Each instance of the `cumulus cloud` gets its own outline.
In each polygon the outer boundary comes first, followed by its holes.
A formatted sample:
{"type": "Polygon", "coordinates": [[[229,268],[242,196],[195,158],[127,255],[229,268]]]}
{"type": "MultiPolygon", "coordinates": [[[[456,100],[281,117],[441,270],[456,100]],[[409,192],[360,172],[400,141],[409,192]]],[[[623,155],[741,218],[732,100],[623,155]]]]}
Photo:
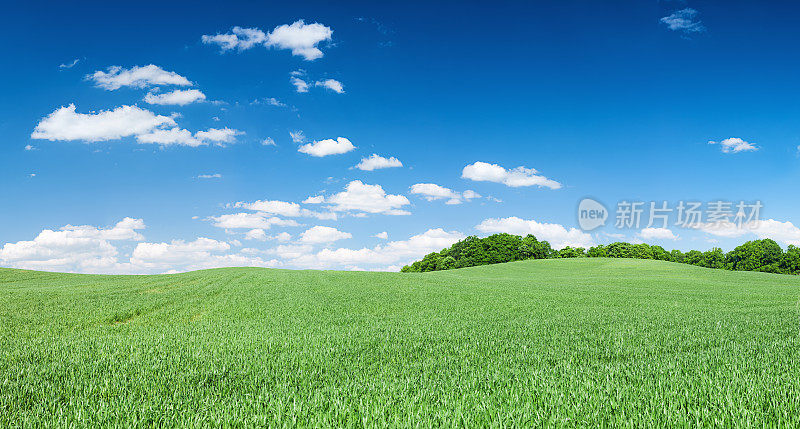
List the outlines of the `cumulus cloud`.
{"type": "Polygon", "coordinates": [[[354,168],[365,171],[371,171],[379,169],[403,167],[401,161],[394,157],[386,158],[373,153],[371,156],[361,159],[360,163],[355,166],[354,168]]]}
{"type": "Polygon", "coordinates": [[[258,45],[280,49],[291,50],[293,55],[300,56],[306,60],[311,61],[322,57],[324,53],[317,47],[321,42],[331,40],[332,30],[328,27],[320,23],[307,24],[301,19],[289,25],[281,25],[276,27],[268,33],[256,28],[250,28],[234,27],[230,33],[211,35],[203,35],[201,39],[203,43],[219,45],[222,51],[227,51],[235,49],[246,50],[258,45]]]}
{"type": "Polygon", "coordinates": [[[203,35],[200,40],[206,44],[214,44],[219,45],[222,51],[226,51],[234,49],[243,50],[249,49],[259,44],[263,43],[267,40],[267,36],[262,30],[255,28],[243,28],[235,25],[230,33],[213,35],[203,35]]]}
{"type": "Polygon", "coordinates": [[[303,145],[298,148],[299,152],[308,154],[315,157],[322,157],[332,155],[347,153],[355,149],[355,146],[347,138],[339,137],[335,139],[327,139],[303,145]]]}
{"type": "Polygon", "coordinates": [[[110,140],[147,133],[152,130],[166,125],[175,126],[176,124],[173,118],[155,114],[150,111],[134,106],[121,106],[112,110],[86,114],[76,112],[76,108],[73,103],[68,106],[59,108],[43,119],[38,123],[31,135],[32,139],[45,139],[53,141],[60,141],[81,140],[93,142],[110,140]]]}
{"type": "Polygon", "coordinates": [[[337,80],[331,79],[327,79],[315,82],[315,86],[319,87],[323,87],[340,94],[344,93],[343,84],[337,80]]]}
{"type": "Polygon", "coordinates": [[[638,236],[643,239],[671,240],[677,240],[678,236],[673,233],[670,229],[666,228],[657,228],[649,227],[643,229],[639,232],[638,236]]]}
{"type": "Polygon", "coordinates": [[[293,55],[303,57],[306,61],[311,61],[322,57],[324,53],[317,47],[321,42],[331,40],[333,30],[328,27],[320,23],[305,24],[303,20],[299,20],[290,25],[282,25],[275,28],[267,37],[266,46],[292,50],[293,55]]]}
{"type": "Polygon", "coordinates": [[[792,222],[787,221],[783,222],[772,219],[763,219],[765,220],[754,221],[743,223],[741,226],[731,222],[722,222],[713,224],[709,223],[702,223],[695,227],[701,231],[715,236],[729,238],[736,238],[749,235],[761,239],[769,238],[785,245],[791,245],[800,246],[800,228],[796,227],[792,222]]]}
{"type": "Polygon", "coordinates": [[[242,212],[209,217],[208,220],[212,221],[215,227],[227,229],[268,229],[273,226],[300,226],[296,221],[289,219],[282,219],[278,217],[271,217],[264,213],[248,213],[242,212]]]}
{"type": "Polygon", "coordinates": [[[554,249],[559,250],[567,246],[574,247],[582,247],[587,248],[595,245],[591,235],[575,228],[567,228],[559,224],[547,223],[540,223],[534,220],[526,220],[516,217],[508,217],[506,218],[494,218],[486,219],[476,226],[476,229],[484,233],[509,233],[519,235],[533,234],[538,239],[548,241],[554,249]]]}
{"type": "Polygon", "coordinates": [[[340,231],[336,228],[324,226],[315,226],[303,232],[300,236],[300,241],[304,243],[311,244],[329,243],[340,240],[352,238],[352,234],[340,231]]]}
{"type": "Polygon", "coordinates": [[[479,198],[480,196],[477,192],[470,190],[460,193],[439,185],[431,183],[419,183],[411,186],[410,193],[420,195],[427,200],[431,201],[443,199],[447,199],[446,204],[461,204],[464,199],[468,201],[475,198],[479,198]]]}
{"type": "Polygon", "coordinates": [[[385,240],[388,239],[388,232],[384,231],[371,236],[373,237],[385,240]]]}
{"type": "Polygon", "coordinates": [[[719,142],[713,141],[707,142],[710,144],[719,144],[723,153],[736,153],[750,151],[756,151],[760,148],[751,143],[747,142],[740,138],[728,138],[719,142]]]}
{"type": "Polygon", "coordinates": [[[144,239],[138,231],[145,228],[144,220],[127,217],[110,227],[102,228],[86,225],[79,226],[67,225],[57,230],[44,229],[32,241],[21,241],[14,243],[5,243],[0,250],[0,261],[3,265],[17,268],[52,271],[77,272],[115,272],[121,268],[118,258],[119,251],[111,242],[122,241],[139,241],[144,239]]]}
{"type": "Polygon", "coordinates": [[[247,255],[226,253],[231,249],[230,244],[209,238],[200,237],[193,241],[174,240],[169,243],[138,243],[131,256],[130,263],[136,270],[142,270],[152,272],[178,272],[212,268],[246,266],[269,267],[281,266],[280,262],[276,260],[267,260],[247,255]]]}
{"type": "Polygon", "coordinates": [[[510,187],[518,187],[535,186],[544,187],[552,189],[558,189],[562,187],[560,183],[538,174],[537,170],[521,166],[508,170],[497,164],[492,164],[478,161],[472,164],[465,166],[462,171],[462,178],[469,179],[475,181],[486,181],[505,184],[510,187]]]}
{"type": "Polygon", "coordinates": [[[170,92],[158,94],[151,92],[144,97],[144,101],[150,104],[165,105],[179,105],[181,106],[205,100],[206,98],[205,94],[196,89],[189,89],[187,90],[175,90],[170,92]]]}
{"type": "Polygon", "coordinates": [[[283,258],[287,259],[286,264],[303,268],[335,268],[356,269],[360,266],[368,266],[372,269],[379,270],[399,270],[398,265],[403,265],[411,262],[433,251],[438,251],[466,237],[458,231],[445,231],[439,227],[411,237],[407,240],[390,242],[370,248],[352,249],[348,248],[324,249],[314,253],[310,253],[310,249],[302,249],[303,251],[286,254],[277,253],[283,258]]]}
{"type": "Polygon", "coordinates": [[[195,137],[202,141],[207,141],[219,144],[224,143],[231,143],[236,141],[235,137],[244,134],[244,132],[226,127],[221,129],[211,128],[205,131],[199,131],[195,133],[195,137]]]}
{"type": "Polygon", "coordinates": [[[337,215],[331,212],[327,213],[318,212],[302,208],[298,203],[276,200],[259,200],[252,202],[235,202],[232,206],[236,208],[242,208],[259,212],[263,214],[274,215],[286,217],[311,217],[319,219],[333,220],[337,220],[337,215]]]}
{"type": "Polygon", "coordinates": [[[243,134],[243,132],[227,128],[221,129],[210,128],[206,131],[199,131],[193,134],[187,130],[175,127],[170,129],[155,129],[145,134],[136,135],[136,139],[140,143],[158,144],[164,146],[177,145],[195,147],[207,145],[211,143],[222,146],[226,143],[230,143],[235,141],[235,136],[243,134]]]}
{"type": "Polygon", "coordinates": [[[106,72],[102,71],[97,71],[85,77],[95,82],[95,86],[108,90],[115,90],[125,86],[130,87],[141,88],[160,85],[191,86],[193,83],[186,78],[174,72],[166,71],[155,65],[151,64],[146,66],[137,66],[127,69],[117,66],[109,67],[106,72]]]}
{"type": "Polygon", "coordinates": [[[668,16],[662,18],[659,20],[671,30],[685,33],[696,33],[703,32],[706,30],[702,23],[697,19],[698,12],[694,9],[688,8],[677,11],[668,16]]]}
{"type": "MultiPolygon", "coordinates": [[[[402,207],[410,204],[409,200],[403,195],[397,195],[387,194],[380,185],[370,185],[356,180],[348,183],[343,192],[337,193],[325,198],[318,196],[314,198],[313,203],[319,204],[324,202],[329,204],[331,210],[339,212],[358,212],[374,214],[401,215],[407,215],[411,213],[402,209],[402,207]]],[[[307,199],[305,203],[310,203],[311,199],[307,199]]]]}

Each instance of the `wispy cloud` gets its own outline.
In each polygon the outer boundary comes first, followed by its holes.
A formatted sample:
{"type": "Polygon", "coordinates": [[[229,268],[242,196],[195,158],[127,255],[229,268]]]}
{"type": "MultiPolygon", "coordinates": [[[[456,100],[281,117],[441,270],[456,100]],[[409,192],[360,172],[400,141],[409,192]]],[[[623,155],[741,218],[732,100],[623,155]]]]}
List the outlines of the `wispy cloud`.
{"type": "Polygon", "coordinates": [[[677,11],[668,16],[660,18],[660,22],[664,23],[670,30],[682,32],[686,34],[695,33],[699,33],[707,30],[700,20],[697,19],[698,11],[691,8],[686,8],[677,11]]]}

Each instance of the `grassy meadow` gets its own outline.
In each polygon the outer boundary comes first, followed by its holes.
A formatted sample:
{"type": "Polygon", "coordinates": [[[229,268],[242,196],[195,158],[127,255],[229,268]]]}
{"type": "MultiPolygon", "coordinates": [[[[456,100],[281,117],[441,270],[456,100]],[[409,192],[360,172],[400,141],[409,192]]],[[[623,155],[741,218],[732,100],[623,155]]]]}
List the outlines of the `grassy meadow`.
{"type": "Polygon", "coordinates": [[[156,276],[92,276],[0,269],[0,426],[372,426],[607,426],[611,425],[658,426],[800,426],[800,276],[714,270],[667,262],[625,259],[582,258],[527,261],[419,274],[312,271],[235,268],[156,276]]]}

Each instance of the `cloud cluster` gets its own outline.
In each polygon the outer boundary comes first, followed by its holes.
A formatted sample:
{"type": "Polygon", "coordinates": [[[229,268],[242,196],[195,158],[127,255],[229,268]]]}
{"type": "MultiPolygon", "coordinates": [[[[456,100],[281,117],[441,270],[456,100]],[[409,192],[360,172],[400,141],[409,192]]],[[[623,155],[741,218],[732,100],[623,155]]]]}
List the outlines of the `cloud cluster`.
{"type": "Polygon", "coordinates": [[[735,153],[751,151],[757,151],[759,148],[753,144],[745,141],[740,138],[732,138],[723,139],[721,142],[711,141],[707,142],[710,144],[719,144],[723,153],[735,153]]]}
{"type": "Polygon", "coordinates": [[[352,212],[366,214],[407,215],[411,213],[401,208],[411,203],[404,195],[387,194],[381,186],[366,184],[356,179],[348,183],[343,191],[327,197],[321,196],[310,197],[303,202],[307,204],[317,204],[328,203],[330,209],[337,212],[352,212]]]}
{"type": "Polygon", "coordinates": [[[535,186],[544,187],[552,189],[558,189],[562,187],[560,183],[538,174],[537,170],[521,166],[509,170],[497,164],[492,164],[479,161],[465,166],[462,171],[462,178],[469,179],[475,181],[484,181],[500,183],[510,187],[520,187],[535,186]]]}
{"type": "Polygon", "coordinates": [[[144,98],[144,101],[150,104],[161,105],[177,105],[182,106],[196,102],[204,101],[206,98],[205,94],[196,89],[190,89],[186,90],[175,90],[170,92],[158,94],[150,91],[144,98]]]}
{"type": "Polygon", "coordinates": [[[0,260],[3,266],[39,270],[74,272],[102,272],[113,271],[119,268],[117,257],[119,252],[112,242],[123,241],[139,241],[144,239],[138,231],[145,228],[144,220],[126,217],[112,227],[102,228],[87,225],[79,226],[66,225],[58,230],[44,229],[32,241],[21,241],[14,243],[5,243],[0,250],[0,260]]]}
{"type": "Polygon", "coordinates": [[[278,252],[278,256],[285,259],[287,264],[298,267],[307,268],[335,268],[358,269],[368,265],[371,269],[397,271],[402,266],[431,252],[440,250],[451,245],[457,241],[463,239],[465,235],[457,231],[445,231],[439,227],[411,237],[407,240],[395,241],[369,248],[353,249],[349,248],[323,249],[315,253],[311,253],[307,250],[290,254],[278,252]]]}
{"type": "Polygon", "coordinates": [[[300,236],[300,241],[304,243],[311,244],[329,243],[340,240],[352,238],[352,234],[340,231],[336,228],[324,226],[315,226],[303,232],[300,236]]]}
{"type": "Polygon", "coordinates": [[[185,77],[173,72],[167,71],[156,65],[151,64],[146,66],[137,66],[127,69],[117,66],[108,67],[106,71],[97,71],[85,77],[95,82],[95,86],[108,90],[116,90],[122,87],[126,87],[143,88],[153,86],[165,85],[184,86],[191,86],[192,82],[185,77]]]}
{"type": "Polygon", "coordinates": [[[533,234],[537,239],[548,241],[554,249],[559,250],[567,246],[588,248],[595,245],[594,241],[591,235],[575,228],[567,228],[559,224],[547,223],[541,223],[534,220],[526,220],[516,217],[509,217],[505,218],[494,218],[486,219],[476,226],[476,230],[486,233],[507,233],[521,235],[533,234]]]}
{"type": "Polygon", "coordinates": [[[293,55],[302,57],[309,62],[322,57],[323,53],[317,46],[322,42],[331,40],[333,30],[320,23],[305,24],[304,20],[299,20],[289,25],[281,25],[274,28],[271,32],[267,33],[257,28],[250,28],[234,27],[229,34],[203,35],[201,39],[203,43],[219,45],[223,52],[235,49],[240,51],[249,49],[258,45],[280,49],[291,50],[293,55]]]}
{"type": "Polygon", "coordinates": [[[332,155],[343,154],[355,150],[355,146],[351,143],[349,139],[343,137],[339,137],[335,139],[327,139],[303,145],[298,148],[298,152],[304,153],[316,157],[322,157],[332,155]]]}
{"type": "Polygon", "coordinates": [[[720,237],[731,238],[736,238],[746,236],[754,236],[760,239],[770,238],[785,245],[791,245],[800,246],[800,229],[791,222],[788,221],[784,222],[772,219],[763,219],[765,220],[753,221],[742,224],[741,226],[731,222],[709,223],[698,224],[696,229],[708,234],[720,237]]]}
{"type": "Polygon", "coordinates": [[[639,237],[646,240],[677,240],[678,236],[673,233],[670,229],[661,227],[659,228],[649,227],[641,230],[638,234],[639,237]]]}
{"type": "Polygon", "coordinates": [[[354,168],[364,171],[371,171],[379,169],[404,167],[401,161],[394,157],[387,158],[380,156],[377,154],[373,154],[370,156],[362,159],[354,168]]]}
{"type": "Polygon", "coordinates": [[[476,198],[480,198],[480,195],[476,191],[469,190],[459,193],[449,188],[432,183],[418,183],[411,186],[410,193],[420,195],[428,201],[447,199],[446,204],[452,205],[461,204],[464,200],[469,201],[476,198]]]}

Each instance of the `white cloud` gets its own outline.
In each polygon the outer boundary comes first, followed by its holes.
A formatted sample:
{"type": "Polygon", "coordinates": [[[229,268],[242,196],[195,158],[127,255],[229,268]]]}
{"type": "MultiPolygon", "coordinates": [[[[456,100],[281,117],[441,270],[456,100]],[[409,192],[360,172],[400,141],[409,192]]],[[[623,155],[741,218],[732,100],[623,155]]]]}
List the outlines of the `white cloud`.
{"type": "Polygon", "coordinates": [[[176,145],[183,146],[196,147],[205,145],[206,143],[197,138],[188,130],[175,127],[176,128],[164,129],[154,129],[148,133],[136,135],[136,138],[139,143],[148,144],[158,144],[164,146],[176,145]]]}
{"type": "Polygon", "coordinates": [[[660,22],[666,24],[670,30],[679,31],[686,33],[691,33],[704,32],[705,28],[699,20],[696,20],[698,13],[695,9],[690,8],[686,8],[675,12],[668,16],[660,18],[660,22]]]}
{"type": "Polygon", "coordinates": [[[223,52],[234,49],[243,50],[249,49],[257,45],[262,44],[267,47],[272,47],[291,50],[293,55],[300,56],[309,61],[320,58],[324,55],[318,47],[319,43],[331,39],[332,32],[330,28],[318,23],[310,24],[305,24],[303,20],[299,20],[290,25],[278,25],[270,34],[256,28],[250,28],[234,27],[230,33],[213,35],[203,35],[201,39],[203,43],[219,45],[223,52]]]}
{"type": "Polygon", "coordinates": [[[113,272],[120,268],[117,248],[110,242],[119,241],[138,241],[144,239],[138,231],[145,228],[144,220],[126,217],[112,227],[102,228],[87,225],[79,226],[67,225],[56,231],[45,229],[31,241],[21,241],[14,243],[6,243],[0,250],[0,261],[5,266],[27,269],[72,272],[113,272]]]}
{"type": "Polygon", "coordinates": [[[533,234],[537,239],[548,241],[554,249],[561,249],[567,246],[588,248],[595,244],[591,235],[575,228],[566,228],[560,224],[544,223],[540,223],[534,220],[526,220],[516,217],[508,217],[506,218],[494,218],[486,219],[476,226],[476,230],[486,233],[509,233],[519,235],[533,234]]]}
{"type": "Polygon", "coordinates": [[[315,157],[322,157],[332,155],[347,153],[355,149],[355,146],[347,138],[339,137],[335,140],[331,139],[327,139],[303,145],[298,148],[299,152],[308,154],[315,157]]]}
{"type": "Polygon", "coordinates": [[[186,90],[175,90],[170,92],[158,94],[150,92],[144,97],[144,101],[150,104],[165,105],[179,105],[181,106],[196,102],[202,101],[206,99],[205,94],[196,89],[190,89],[186,90]]]}
{"type": "Polygon", "coordinates": [[[373,237],[385,240],[388,239],[388,232],[384,231],[371,236],[373,237]]]}
{"type": "Polygon", "coordinates": [[[338,216],[334,213],[321,213],[302,208],[298,203],[288,202],[277,200],[258,200],[253,202],[237,202],[231,206],[238,208],[243,208],[267,214],[288,217],[311,217],[319,219],[336,220],[338,216]]]}
{"type": "Polygon", "coordinates": [[[657,228],[649,227],[643,229],[639,232],[638,236],[643,239],[670,240],[677,240],[678,236],[673,233],[674,232],[667,228],[657,228]]]}
{"type": "Polygon", "coordinates": [[[206,131],[198,131],[194,135],[188,130],[175,127],[170,129],[155,129],[145,134],[141,134],[136,136],[138,143],[145,143],[158,144],[164,146],[175,145],[195,147],[206,145],[210,143],[214,143],[218,146],[222,146],[226,143],[230,143],[235,141],[235,136],[244,133],[230,128],[219,129],[211,128],[206,131]]]}
{"type": "Polygon", "coordinates": [[[336,228],[324,226],[315,226],[303,232],[300,237],[301,242],[309,244],[329,243],[340,240],[352,238],[352,234],[340,231],[336,228]]]}
{"type": "Polygon", "coordinates": [[[265,241],[267,240],[267,236],[265,230],[260,228],[256,228],[258,229],[254,229],[250,230],[246,233],[244,238],[247,240],[254,240],[265,241]]]}
{"type": "Polygon", "coordinates": [[[305,204],[320,204],[324,203],[325,200],[324,196],[318,195],[316,196],[311,196],[302,201],[305,204]]]}
{"type": "Polygon", "coordinates": [[[481,197],[480,195],[470,189],[461,194],[448,188],[432,183],[419,183],[411,186],[411,193],[423,196],[426,200],[430,201],[442,199],[447,199],[447,204],[461,204],[464,200],[468,200],[481,197]]]}
{"type": "Polygon", "coordinates": [[[208,35],[203,35],[200,40],[206,44],[215,44],[219,45],[222,51],[234,49],[243,50],[249,49],[258,44],[262,44],[267,40],[267,36],[262,30],[255,28],[245,28],[234,26],[231,33],[226,34],[208,35]]]}
{"type": "Polygon", "coordinates": [[[152,112],[135,106],[121,106],[112,110],[86,114],[77,113],[74,103],[66,107],[62,107],[53,112],[38,123],[31,135],[32,139],[44,139],[55,141],[83,140],[92,142],[110,140],[147,133],[159,127],[176,125],[174,119],[166,116],[156,115],[152,112]]]}
{"type": "Polygon", "coordinates": [[[505,184],[505,185],[511,187],[538,186],[553,189],[558,189],[562,187],[560,183],[542,176],[534,169],[521,166],[510,170],[508,170],[497,164],[491,164],[479,161],[472,164],[465,166],[462,172],[462,178],[469,179],[475,181],[486,181],[505,184]]]}
{"type": "Polygon", "coordinates": [[[290,131],[289,133],[291,138],[294,143],[303,143],[307,140],[302,130],[298,130],[296,131],[290,131]]]}
{"type": "Polygon", "coordinates": [[[314,60],[322,57],[324,53],[317,47],[320,42],[331,40],[332,30],[328,27],[318,23],[309,24],[305,24],[303,20],[299,20],[290,25],[282,25],[275,28],[267,37],[266,46],[275,47],[282,49],[290,49],[293,55],[301,56],[308,61],[314,60]]]}
{"type": "Polygon", "coordinates": [[[323,87],[340,94],[344,93],[344,91],[342,83],[336,80],[332,79],[327,79],[315,82],[315,86],[323,87]]]}
{"type": "Polygon", "coordinates": [[[199,179],[215,179],[222,178],[222,175],[218,173],[214,173],[216,174],[201,174],[196,177],[199,179]]]}
{"type": "Polygon", "coordinates": [[[292,76],[291,78],[290,76],[290,82],[295,88],[296,92],[301,93],[306,93],[308,92],[309,84],[304,80],[296,76],[292,76]]]}
{"type": "Polygon", "coordinates": [[[136,66],[130,69],[124,69],[118,66],[109,67],[107,72],[98,71],[85,77],[94,81],[96,86],[108,90],[115,90],[125,86],[140,88],[162,85],[191,86],[193,83],[186,78],[174,72],[166,71],[155,65],[151,64],[143,67],[136,66]]]}
{"type": "Polygon", "coordinates": [[[69,69],[75,66],[75,65],[81,60],[77,58],[72,61],[68,63],[63,63],[59,65],[59,68],[62,69],[69,69]]]}
{"type": "Polygon", "coordinates": [[[214,142],[218,144],[223,143],[231,143],[235,141],[236,136],[244,134],[244,132],[226,127],[221,129],[210,128],[205,131],[198,131],[194,136],[200,140],[214,142]]]}
{"type": "Polygon", "coordinates": [[[754,221],[744,223],[740,226],[731,222],[723,222],[715,224],[711,224],[707,223],[698,225],[697,229],[709,234],[716,236],[728,238],[735,238],[742,237],[746,235],[753,235],[760,239],[770,238],[785,245],[791,245],[800,246],[800,228],[796,227],[793,223],[788,221],[783,222],[772,219],[764,219],[766,220],[754,221]]]}
{"type": "Polygon", "coordinates": [[[137,270],[142,270],[160,272],[177,272],[211,268],[245,266],[272,267],[281,266],[280,262],[276,260],[264,260],[260,258],[238,254],[224,253],[230,250],[230,244],[212,239],[201,237],[193,241],[174,240],[169,243],[139,243],[133,251],[130,261],[131,265],[137,270]]]}
{"type": "Polygon", "coordinates": [[[334,267],[350,269],[354,269],[359,265],[369,266],[375,270],[397,270],[399,265],[407,264],[433,251],[438,251],[466,237],[462,233],[455,231],[446,232],[439,227],[411,237],[407,240],[390,242],[370,248],[352,249],[348,248],[324,249],[316,253],[309,253],[311,249],[303,249],[290,255],[281,255],[290,265],[307,268],[330,268],[334,267]]]}
{"type": "Polygon", "coordinates": [[[400,215],[407,215],[411,213],[401,209],[403,206],[411,204],[405,196],[387,194],[380,185],[371,185],[362,183],[361,181],[356,180],[348,183],[344,191],[325,198],[325,202],[331,205],[330,208],[334,211],[342,212],[347,211],[352,211],[375,214],[400,215]]]}
{"type": "Polygon", "coordinates": [[[214,222],[213,226],[220,228],[231,229],[268,229],[274,226],[300,226],[296,221],[289,219],[283,219],[276,217],[269,217],[264,213],[235,213],[231,214],[226,214],[215,217],[209,217],[208,219],[214,222]]]}
{"type": "Polygon", "coordinates": [[[261,142],[263,146],[277,146],[274,140],[270,137],[266,137],[261,142]]]}
{"type": "Polygon", "coordinates": [[[757,151],[759,148],[753,144],[745,141],[740,138],[728,138],[721,141],[722,142],[710,141],[707,143],[712,144],[720,144],[723,153],[736,153],[748,151],[757,151]]]}
{"type": "Polygon", "coordinates": [[[259,200],[250,203],[246,202],[238,202],[234,204],[234,207],[247,209],[260,212],[274,215],[278,215],[286,217],[297,217],[302,215],[302,209],[300,205],[296,203],[277,200],[259,200]]]}
{"type": "Polygon", "coordinates": [[[37,149],[33,146],[29,144],[30,145],[26,145],[24,148],[25,151],[32,151],[37,149]]]}
{"type": "Polygon", "coordinates": [[[373,153],[370,157],[362,158],[359,164],[354,167],[357,169],[367,171],[372,171],[377,169],[392,168],[403,167],[401,161],[394,157],[386,158],[373,153]]]}

